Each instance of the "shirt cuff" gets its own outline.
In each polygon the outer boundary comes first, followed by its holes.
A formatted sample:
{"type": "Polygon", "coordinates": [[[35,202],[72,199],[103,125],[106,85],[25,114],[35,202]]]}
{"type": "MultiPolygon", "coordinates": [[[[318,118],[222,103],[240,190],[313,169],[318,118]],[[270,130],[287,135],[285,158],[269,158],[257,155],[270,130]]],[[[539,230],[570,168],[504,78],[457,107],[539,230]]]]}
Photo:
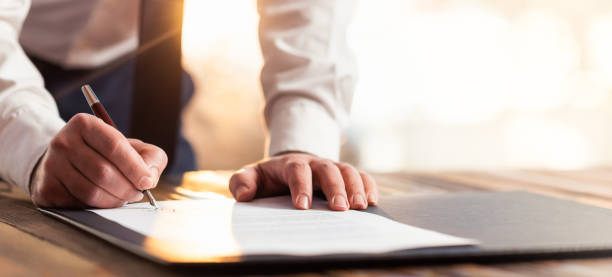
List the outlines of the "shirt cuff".
{"type": "Polygon", "coordinates": [[[341,129],[338,124],[321,105],[309,99],[301,97],[293,97],[287,96],[279,99],[274,103],[272,107],[266,110],[266,116],[269,133],[269,141],[267,153],[271,156],[284,152],[291,151],[296,151],[309,153],[317,156],[335,161],[339,159],[341,133],[341,129]]]}
{"type": "Polygon", "coordinates": [[[60,130],[66,124],[57,114],[34,111],[31,107],[24,107],[17,110],[5,120],[2,132],[3,136],[0,142],[0,153],[4,153],[4,157],[0,157],[0,167],[2,170],[2,176],[5,180],[18,186],[25,190],[25,192],[30,195],[29,185],[33,169],[41,157],[47,149],[50,141],[60,130]]]}

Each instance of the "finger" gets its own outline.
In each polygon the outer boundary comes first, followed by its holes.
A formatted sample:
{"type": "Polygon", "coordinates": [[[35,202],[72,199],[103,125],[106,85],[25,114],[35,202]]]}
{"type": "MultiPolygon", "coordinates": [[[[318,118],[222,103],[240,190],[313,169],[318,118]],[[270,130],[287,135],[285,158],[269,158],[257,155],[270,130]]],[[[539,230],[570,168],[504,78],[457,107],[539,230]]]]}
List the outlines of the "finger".
{"type": "Polygon", "coordinates": [[[359,173],[353,166],[343,163],[338,163],[337,165],[342,175],[345,185],[351,209],[358,209],[362,210],[367,208],[368,205],[366,200],[366,196],[364,188],[364,184],[361,177],[359,173]]]}
{"type": "Polygon", "coordinates": [[[259,177],[255,166],[249,166],[238,171],[231,177],[229,185],[230,190],[235,199],[240,202],[250,201],[255,197],[257,190],[257,181],[259,177]]]}
{"type": "Polygon", "coordinates": [[[33,181],[36,184],[31,188],[33,189],[31,193],[33,202],[36,206],[43,207],[54,207],[77,208],[81,208],[85,206],[68,192],[58,179],[54,175],[49,173],[57,172],[55,168],[57,165],[53,158],[48,158],[48,152],[39,165],[43,168],[38,169],[43,172],[41,175],[37,175],[33,181]]]}
{"type": "Polygon", "coordinates": [[[308,162],[301,160],[292,160],[285,163],[285,174],[284,174],[286,182],[289,186],[294,206],[299,209],[309,209],[311,205],[312,193],[313,189],[312,182],[312,172],[308,162]]]}
{"type": "Polygon", "coordinates": [[[315,178],[319,184],[329,203],[329,206],[332,210],[343,211],[349,208],[343,179],[338,167],[329,161],[321,159],[317,159],[310,162],[310,165],[315,178]]]}
{"type": "Polygon", "coordinates": [[[68,192],[84,204],[90,207],[103,208],[112,208],[121,206],[126,203],[126,201],[115,196],[93,183],[86,178],[71,164],[67,162],[63,169],[63,173],[59,180],[63,183],[68,192]]]}
{"type": "Polygon", "coordinates": [[[41,207],[51,207],[74,208],[80,208],[84,207],[81,202],[69,193],[60,181],[54,177],[48,177],[44,180],[44,184],[40,184],[35,192],[32,192],[32,200],[35,205],[41,207]]]}
{"type": "Polygon", "coordinates": [[[55,202],[56,207],[68,208],[69,209],[82,209],[87,207],[88,206],[74,196],[70,192],[65,185],[58,181],[59,187],[62,191],[62,192],[65,196],[66,197],[58,198],[55,202]]]}
{"type": "Polygon", "coordinates": [[[368,201],[369,204],[375,206],[378,202],[378,190],[376,182],[369,174],[360,171],[360,175],[363,182],[368,201]]]}
{"type": "MultiPolygon", "coordinates": [[[[72,144],[72,149],[66,152],[70,163],[87,181],[87,182],[99,187],[116,198],[128,202],[132,202],[139,201],[143,196],[142,192],[136,189],[128,179],[112,164],[101,155],[84,143],[76,142],[72,144]]],[[[61,178],[64,184],[68,185],[66,178],[61,178]]],[[[67,174],[60,170],[62,175],[67,174]]]]}
{"type": "Polygon", "coordinates": [[[144,161],[149,167],[155,178],[154,186],[156,185],[162,172],[166,168],[168,160],[166,153],[160,148],[154,145],[146,143],[136,139],[128,139],[133,148],[138,152],[144,161]]]}
{"type": "Polygon", "coordinates": [[[154,180],[154,175],[145,163],[142,158],[119,131],[94,116],[86,114],[78,114],[71,119],[69,123],[73,121],[75,126],[79,129],[81,135],[85,142],[103,156],[120,170],[135,187],[139,190],[149,189],[153,186],[154,180]]]}

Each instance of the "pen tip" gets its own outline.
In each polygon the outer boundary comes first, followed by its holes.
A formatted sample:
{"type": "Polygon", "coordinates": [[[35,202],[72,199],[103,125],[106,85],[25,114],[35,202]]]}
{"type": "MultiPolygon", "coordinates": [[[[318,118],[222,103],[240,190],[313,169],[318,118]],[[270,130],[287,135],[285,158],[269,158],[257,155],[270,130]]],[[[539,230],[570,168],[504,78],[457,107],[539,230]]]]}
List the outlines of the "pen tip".
{"type": "Polygon", "coordinates": [[[155,209],[159,209],[157,202],[153,196],[150,192],[149,190],[145,190],[144,192],[148,199],[151,206],[153,206],[155,209]]]}

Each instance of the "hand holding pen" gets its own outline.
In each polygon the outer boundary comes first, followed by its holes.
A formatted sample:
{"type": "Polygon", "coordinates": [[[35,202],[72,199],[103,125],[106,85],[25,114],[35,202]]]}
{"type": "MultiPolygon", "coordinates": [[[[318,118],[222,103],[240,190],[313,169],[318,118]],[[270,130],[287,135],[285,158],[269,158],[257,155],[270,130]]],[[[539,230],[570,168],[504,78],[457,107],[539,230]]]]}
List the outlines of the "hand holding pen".
{"type": "Polygon", "coordinates": [[[106,208],[118,207],[128,202],[140,201],[143,197],[142,191],[150,189],[156,186],[160,175],[167,165],[167,157],[164,151],[158,147],[135,139],[129,139],[125,137],[116,129],[95,116],[88,114],[79,114],[71,118],[68,122],[50,142],[46,152],[34,167],[30,184],[30,191],[32,200],[37,206],[52,207],[79,208],[87,207],[106,208]]]}

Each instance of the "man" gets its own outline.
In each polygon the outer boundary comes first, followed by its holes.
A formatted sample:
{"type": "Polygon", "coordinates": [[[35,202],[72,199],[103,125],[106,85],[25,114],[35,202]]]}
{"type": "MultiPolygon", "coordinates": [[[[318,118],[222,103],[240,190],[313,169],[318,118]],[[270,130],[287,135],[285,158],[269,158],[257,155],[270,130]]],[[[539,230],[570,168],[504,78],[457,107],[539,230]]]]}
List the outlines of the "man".
{"type": "MultiPolygon", "coordinates": [[[[130,133],[130,108],[142,106],[122,104],[131,98],[134,66],[139,61],[127,60],[110,72],[102,74],[91,84],[102,99],[119,99],[105,104],[119,127],[118,131],[91,115],[84,113],[86,106],[76,104],[81,95],[68,85],[65,80],[86,76],[128,54],[138,52],[138,9],[153,4],[167,4],[171,0],[43,0],[2,0],[0,4],[0,177],[24,189],[38,206],[111,208],[142,199],[142,190],[154,188],[167,165],[173,174],[193,169],[193,155],[187,142],[180,136],[175,149],[167,148],[175,157],[169,166],[167,154],[157,146],[124,136],[130,133]],[[31,63],[21,47],[26,49],[36,66],[31,63]]],[[[338,163],[341,129],[346,122],[354,84],[354,67],[346,45],[345,34],[353,2],[322,0],[286,1],[259,1],[258,8],[261,15],[260,38],[265,64],[262,72],[262,82],[266,101],[265,116],[269,132],[268,157],[235,173],[230,180],[230,189],[237,201],[248,201],[252,198],[291,192],[294,207],[307,210],[311,205],[313,190],[322,189],[332,210],[364,209],[377,202],[376,184],[370,176],[347,164],[338,163]]],[[[184,81],[183,102],[189,98],[189,81],[184,81]]],[[[149,73],[160,69],[149,68],[149,73]]]]}

